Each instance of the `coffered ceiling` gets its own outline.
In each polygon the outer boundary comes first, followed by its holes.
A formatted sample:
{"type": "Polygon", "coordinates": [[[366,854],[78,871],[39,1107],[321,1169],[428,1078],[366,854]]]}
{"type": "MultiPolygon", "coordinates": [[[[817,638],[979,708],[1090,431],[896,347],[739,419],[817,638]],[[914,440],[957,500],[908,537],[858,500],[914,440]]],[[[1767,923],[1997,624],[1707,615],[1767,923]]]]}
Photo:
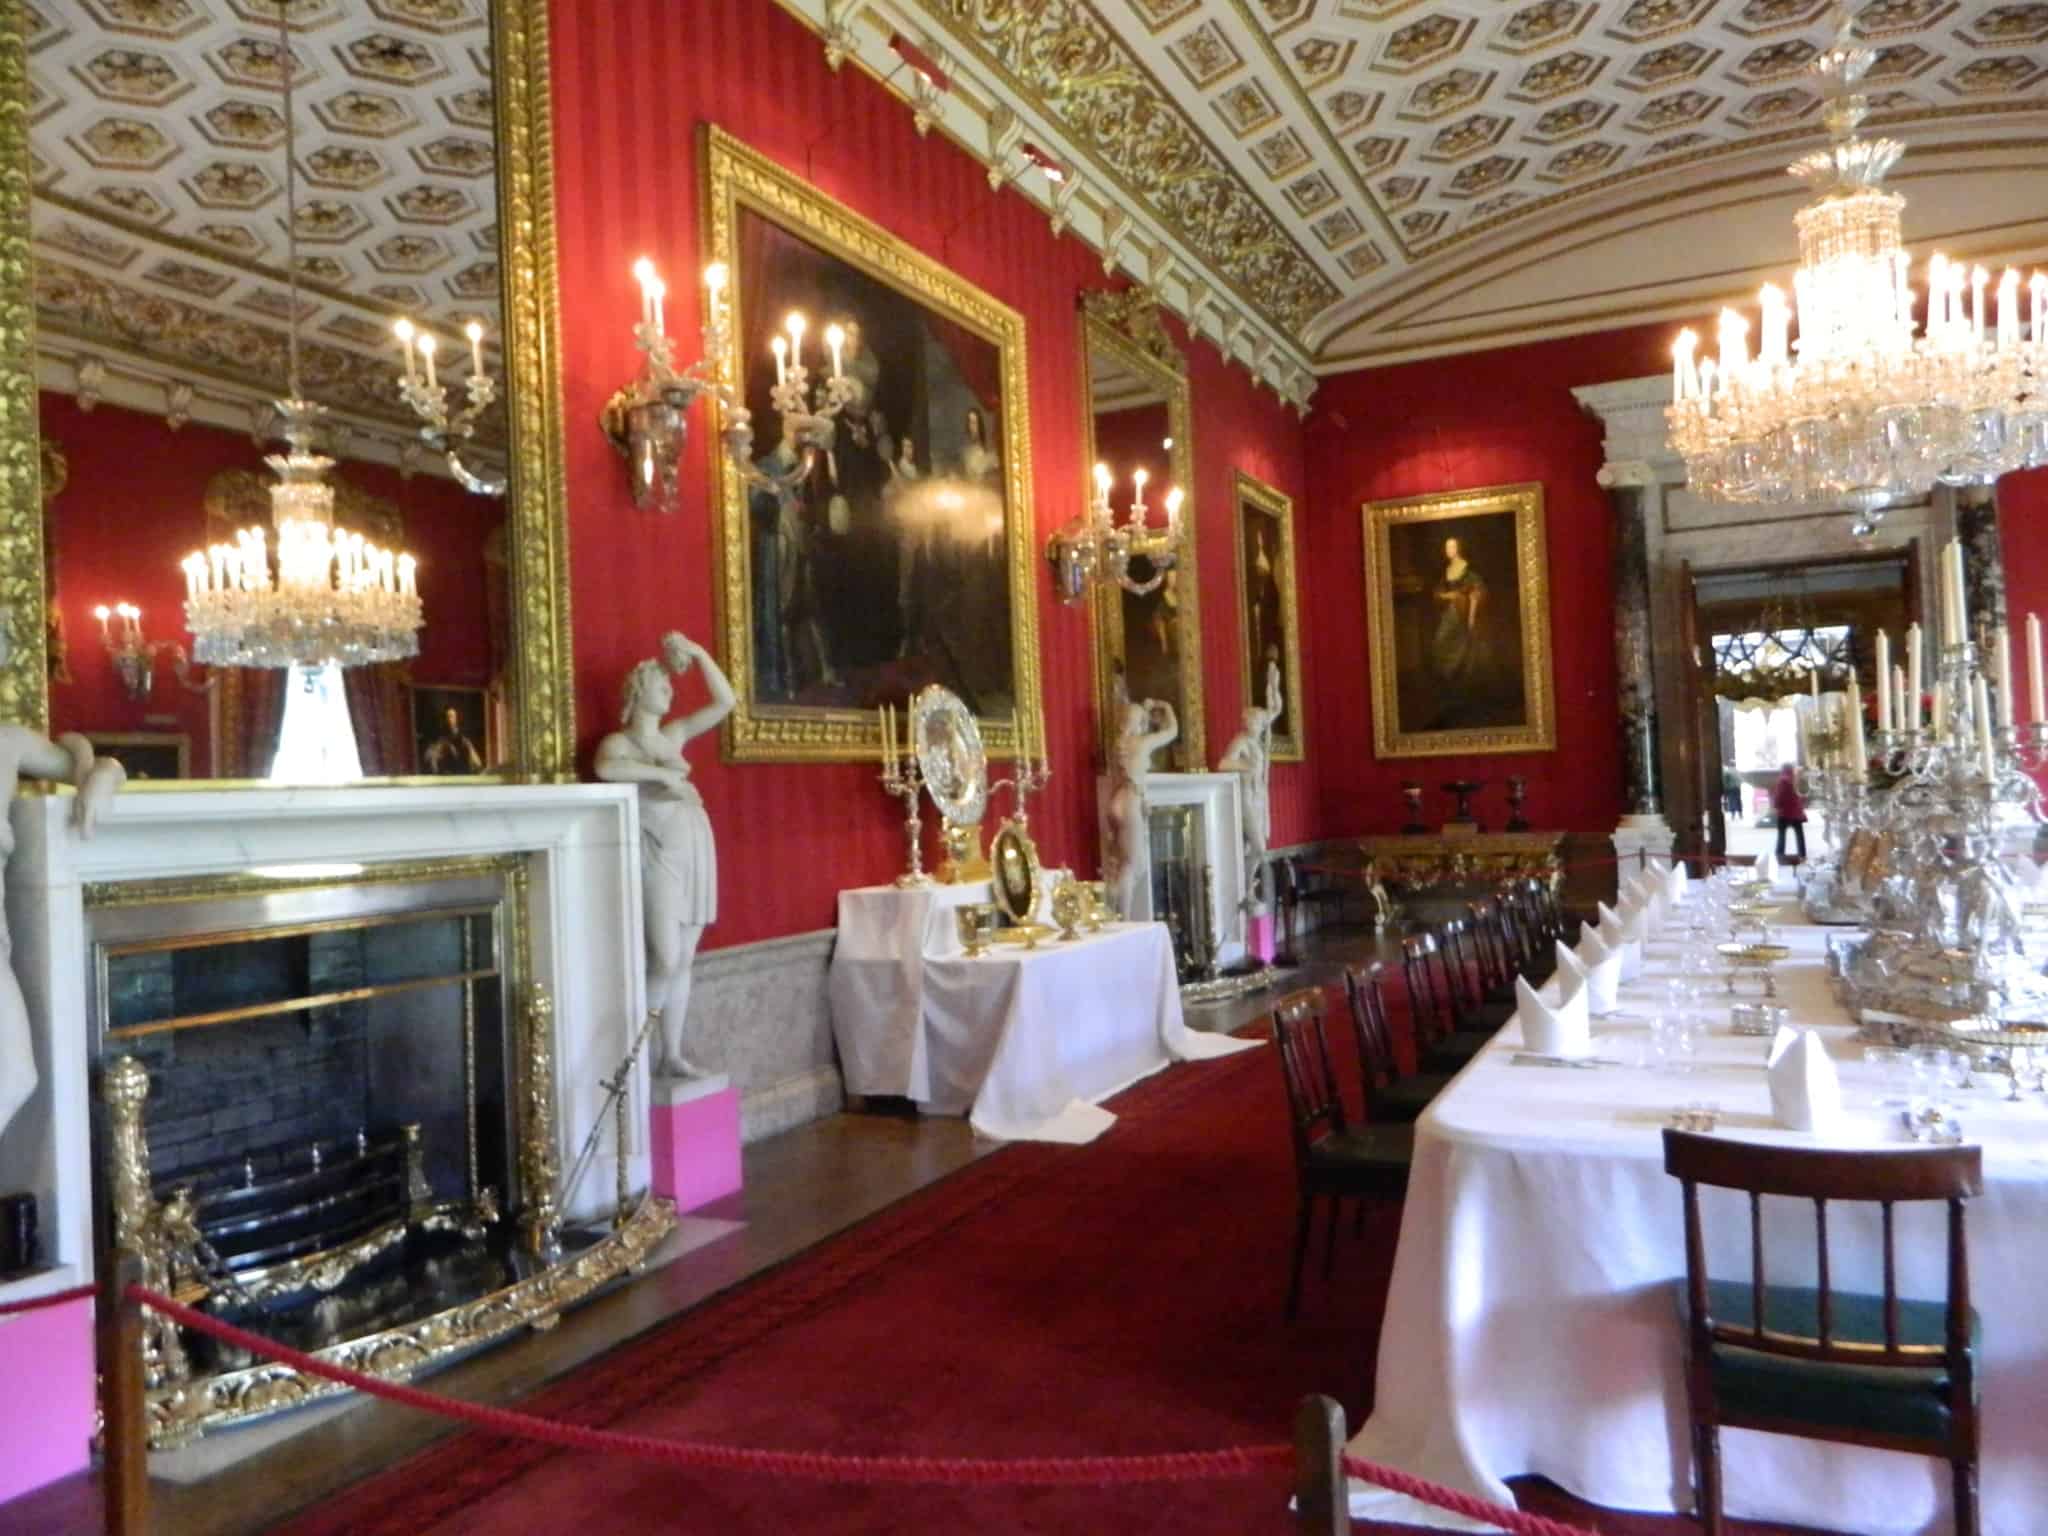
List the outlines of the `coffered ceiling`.
{"type": "MultiPolygon", "coordinates": [[[[169,392],[262,404],[284,391],[285,329],[292,308],[286,284],[283,66],[276,0],[26,0],[36,296],[45,354],[135,380],[155,373],[169,392]]],[[[439,330],[450,364],[467,354],[459,326],[474,316],[494,338],[499,328],[499,279],[488,0],[289,0],[296,118],[300,316],[306,389],[363,433],[406,445],[419,425],[396,395],[399,353],[389,325],[406,312],[439,330]]]]}
{"type": "MultiPolygon", "coordinates": [[[[1181,299],[1242,306],[1286,348],[1323,370],[1679,313],[1751,288],[1762,271],[1795,258],[1790,214],[1800,195],[1781,167],[1824,134],[1808,64],[1834,33],[1827,0],[927,0],[874,0],[870,8],[912,25],[971,83],[1063,139],[1107,210],[1124,202],[1183,251],[1181,299]]],[[[1855,13],[1877,60],[1867,83],[1877,125],[1909,146],[1897,183],[1909,196],[1908,238],[1953,240],[1952,255],[2026,258],[2048,249],[2048,1],[1864,0],[1855,13]]]]}

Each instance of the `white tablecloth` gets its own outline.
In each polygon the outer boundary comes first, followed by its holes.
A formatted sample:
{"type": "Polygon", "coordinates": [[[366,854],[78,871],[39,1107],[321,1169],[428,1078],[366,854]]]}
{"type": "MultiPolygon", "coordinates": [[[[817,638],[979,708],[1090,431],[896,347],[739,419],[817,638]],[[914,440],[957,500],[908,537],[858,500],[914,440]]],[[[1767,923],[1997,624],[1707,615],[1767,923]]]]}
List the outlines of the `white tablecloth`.
{"type": "Polygon", "coordinates": [[[828,976],[828,998],[847,1093],[917,1098],[925,958],[961,954],[954,913],[959,906],[990,901],[990,883],[986,881],[908,888],[877,886],[841,891],[838,901],[838,929],[828,976]]]}
{"type": "MultiPolygon", "coordinates": [[[[1350,1444],[1354,1453],[1510,1505],[1504,1478],[1538,1474],[1603,1507],[1665,1512],[1692,1507],[1681,1335],[1670,1287],[1685,1271],[1678,1185],[1662,1171],[1661,1130],[1674,1106],[1704,1100],[1721,1105],[1719,1133],[1808,1146],[1816,1137],[1772,1129],[1760,1039],[1728,1035],[1723,1011],[1693,1073],[1680,1078],[1637,1067],[1566,1069],[1512,1064],[1521,1034],[1512,1020],[1422,1117],[1381,1338],[1373,1414],[1350,1444]]],[[[2048,1528],[2048,1309],[2041,1300],[2048,1257],[2048,1110],[2038,1095],[2009,1106],[2001,1079],[1964,1096],[1964,1128],[1984,1145],[1985,1194],[1968,1209],[1972,1297],[1984,1321],[1981,1483],[1987,1536],[2035,1536],[2048,1528]]],[[[1736,1430],[1722,1433],[1728,1513],[1874,1536],[1950,1531],[1949,1468],[1937,1460],[1736,1430]]],[[[1826,991],[1822,928],[1791,927],[1784,934],[1795,956],[1778,967],[1780,991],[1797,1024],[1824,1026],[1850,1113],[1826,1145],[1904,1143],[1846,1016],[1826,991]]],[[[1814,1284],[1812,1204],[1777,1200],[1766,1204],[1766,1268],[1782,1284],[1814,1284]]],[[[1653,947],[1642,983],[1622,994],[1632,1019],[1595,1022],[1595,1055],[1637,1060],[1675,950],[1653,947]]],[[[1901,1293],[1934,1298],[1945,1294],[1944,1214],[1900,1211],[1901,1293]]],[[[1879,1290],[1875,1216],[1854,1206],[1830,1208],[1836,1286],[1879,1290]]],[[[1702,1191],[1712,1273],[1747,1275],[1747,1202],[1726,1192],[1702,1191]]],[[[1484,1529],[1353,1483],[1352,1512],[1452,1529],[1484,1529]]]]}

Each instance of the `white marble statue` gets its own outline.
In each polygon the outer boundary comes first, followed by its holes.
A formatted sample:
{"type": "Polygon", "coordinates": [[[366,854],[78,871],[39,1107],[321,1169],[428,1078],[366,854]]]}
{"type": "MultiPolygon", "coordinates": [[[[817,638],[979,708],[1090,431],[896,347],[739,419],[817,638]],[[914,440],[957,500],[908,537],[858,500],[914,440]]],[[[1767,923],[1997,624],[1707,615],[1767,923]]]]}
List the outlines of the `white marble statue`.
{"type": "Polygon", "coordinates": [[[1180,729],[1172,706],[1159,700],[1130,701],[1118,682],[1120,730],[1110,761],[1110,788],[1106,815],[1103,872],[1119,913],[1127,918],[1137,911],[1150,877],[1150,846],[1145,785],[1155,752],[1176,740],[1180,729]]]}
{"type": "MultiPolygon", "coordinates": [[[[63,733],[55,744],[32,729],[0,723],[0,780],[12,793],[22,777],[50,780],[79,786],[71,818],[81,838],[91,838],[103,807],[125,781],[125,770],[115,758],[96,759],[92,746],[82,735],[63,733]]],[[[5,922],[4,907],[0,907],[0,1133],[32,1095],[38,1080],[26,1006],[11,967],[11,950],[5,922]]],[[[13,851],[12,824],[0,820],[0,871],[13,851]]]]}
{"type": "Polygon", "coordinates": [[[1271,729],[1283,708],[1281,671],[1277,663],[1269,661],[1265,679],[1265,707],[1247,707],[1243,713],[1243,728],[1230,742],[1218,762],[1219,771],[1236,772],[1241,786],[1240,803],[1246,878],[1245,908],[1251,913],[1264,908],[1267,898],[1266,861],[1270,838],[1269,790],[1271,729]]]}
{"type": "Polygon", "coordinates": [[[648,965],[648,1008],[659,1025],[660,1048],[653,1070],[662,1077],[693,1077],[705,1074],[683,1054],[693,960],[704,930],[716,918],[717,882],[713,829],[682,752],[692,738],[716,729],[736,703],[732,686],[712,656],[676,631],[662,639],[663,662],[643,660],[630,671],[623,686],[622,729],[604,737],[597,749],[594,771],[601,780],[638,784],[643,858],[644,920],[648,965]],[[674,681],[701,667],[711,699],[707,705],[674,721],[665,720],[674,704],[674,681]]]}

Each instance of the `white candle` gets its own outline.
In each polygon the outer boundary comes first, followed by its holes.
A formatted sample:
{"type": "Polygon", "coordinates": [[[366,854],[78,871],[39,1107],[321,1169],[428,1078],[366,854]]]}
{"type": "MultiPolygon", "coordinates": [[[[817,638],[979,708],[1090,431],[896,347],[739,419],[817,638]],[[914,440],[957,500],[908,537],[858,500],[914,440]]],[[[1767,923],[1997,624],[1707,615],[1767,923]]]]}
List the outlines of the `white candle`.
{"type": "Polygon", "coordinates": [[[430,333],[423,332],[418,336],[417,347],[424,366],[424,378],[427,388],[431,390],[437,387],[437,383],[434,360],[436,351],[436,338],[430,333]]]}
{"type": "Polygon", "coordinates": [[[465,333],[470,343],[470,348],[473,373],[479,376],[483,375],[483,364],[481,344],[485,329],[479,321],[473,319],[465,325],[465,333]]]}
{"type": "Polygon", "coordinates": [[[1133,472],[1134,492],[1134,510],[1141,515],[1145,509],[1145,486],[1149,477],[1146,468],[1140,467],[1133,472]]]}
{"type": "Polygon", "coordinates": [[[1733,378],[1748,362],[1747,345],[1748,321],[1739,313],[1730,307],[1721,312],[1718,323],[1719,369],[1724,378],[1733,378]]]}
{"type": "Polygon", "coordinates": [[[1817,663],[1809,672],[1811,698],[1818,704],[1821,698],[1820,671],[1817,663]]]}
{"type": "Polygon", "coordinates": [[[1106,464],[1098,462],[1094,467],[1093,473],[1096,489],[1098,503],[1106,507],[1112,484],[1112,475],[1106,464]]]}
{"type": "Polygon", "coordinates": [[[825,335],[831,361],[831,376],[834,380],[843,376],[842,355],[845,336],[843,328],[836,324],[828,326],[825,335]]]}
{"type": "Polygon", "coordinates": [[[2038,614],[2030,613],[2027,619],[2027,637],[2030,701],[2030,717],[2035,724],[2048,723],[2048,679],[2044,679],[2042,629],[2038,614]]]}
{"type": "Polygon", "coordinates": [[[1894,712],[1895,729],[1910,730],[1917,726],[1915,715],[1909,712],[1906,676],[1904,668],[1894,664],[1889,682],[1895,695],[1894,712]]]}
{"type": "Polygon", "coordinates": [[[1923,723],[1923,693],[1922,686],[1923,640],[1920,625],[1916,622],[1908,626],[1906,634],[1907,666],[1905,687],[1908,713],[1905,721],[1906,729],[1919,730],[1923,723]]]}
{"type": "Polygon", "coordinates": [[[408,318],[402,317],[392,327],[400,344],[408,381],[413,381],[418,377],[413,347],[415,328],[408,318]]]}
{"type": "Polygon", "coordinates": [[[802,364],[802,342],[806,327],[805,317],[799,312],[793,312],[787,317],[786,326],[790,339],[790,363],[793,368],[800,368],[802,364]]]}
{"type": "Polygon", "coordinates": [[[102,632],[103,643],[110,643],[109,622],[111,611],[106,605],[97,605],[93,611],[102,632]]]}
{"type": "Polygon", "coordinates": [[[1860,775],[1867,762],[1859,683],[1853,671],[1848,680],[1846,704],[1847,729],[1846,733],[1847,757],[1846,766],[1860,775]]]}
{"type": "Polygon", "coordinates": [[[1945,681],[1937,679],[1932,687],[1932,731],[1937,740],[1943,738],[1946,732],[1948,711],[1947,685],[1945,681]]]}
{"type": "Polygon", "coordinates": [[[1970,326],[1972,343],[1981,342],[1984,332],[1985,294],[1989,279],[1988,271],[1980,265],[1972,269],[1970,281],[1971,285],[1970,326]]]}
{"type": "Polygon", "coordinates": [[[408,596],[417,594],[416,574],[417,568],[417,558],[409,554],[400,555],[398,563],[399,583],[401,592],[408,596]]]}
{"type": "Polygon", "coordinates": [[[778,385],[785,384],[787,375],[786,368],[787,343],[784,337],[777,335],[771,340],[771,349],[774,356],[777,381],[778,385]]]}
{"type": "Polygon", "coordinates": [[[664,305],[666,290],[665,284],[657,280],[652,286],[653,320],[654,333],[658,336],[665,336],[665,309],[664,305]]]}
{"type": "Polygon", "coordinates": [[[1695,333],[1689,329],[1682,329],[1673,345],[1673,404],[1684,402],[1695,389],[1696,383],[1693,371],[1693,362],[1697,341],[1695,333]]]}
{"type": "Polygon", "coordinates": [[[632,272],[641,289],[642,305],[641,325],[651,327],[655,325],[655,304],[654,293],[659,280],[657,272],[651,260],[643,256],[633,263],[632,272]]]}
{"type": "Polygon", "coordinates": [[[1888,634],[1881,629],[1876,636],[1876,679],[1878,718],[1877,723],[1879,732],[1889,732],[1892,728],[1890,644],[1888,634]]]}
{"type": "Polygon", "coordinates": [[[1179,527],[1180,507],[1184,498],[1180,488],[1176,487],[1169,490],[1165,499],[1166,520],[1169,532],[1177,534],[1179,527]]]}
{"type": "Polygon", "coordinates": [[[2008,628],[2000,624],[1993,632],[1994,662],[1998,694],[1998,725],[2004,729],[2011,729],[2014,724],[2015,699],[2013,689],[2013,675],[2008,628]]]}
{"type": "Polygon", "coordinates": [[[1980,672],[1973,680],[1973,698],[1977,743],[1982,771],[1987,779],[1996,778],[1996,761],[1986,681],[1980,672]]]}
{"type": "Polygon", "coordinates": [[[705,269],[704,281],[707,292],[707,319],[715,324],[723,301],[723,291],[727,281],[727,269],[723,263],[713,263],[705,269]]]}

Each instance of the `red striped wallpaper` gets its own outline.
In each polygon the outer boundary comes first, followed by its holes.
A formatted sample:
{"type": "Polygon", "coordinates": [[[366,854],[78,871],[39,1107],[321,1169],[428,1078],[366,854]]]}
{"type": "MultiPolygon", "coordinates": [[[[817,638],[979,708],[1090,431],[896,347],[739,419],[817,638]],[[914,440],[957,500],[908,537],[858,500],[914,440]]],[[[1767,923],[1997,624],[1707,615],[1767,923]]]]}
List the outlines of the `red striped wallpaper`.
{"type": "MultiPolygon", "coordinates": [[[[1097,257],[1076,239],[1054,239],[1043,214],[1012,191],[991,195],[980,163],[939,137],[917,138],[906,106],[852,66],[834,76],[815,37],[770,0],[617,0],[601,5],[556,0],[551,18],[577,707],[584,757],[616,718],[618,678],[671,627],[712,640],[712,535],[708,468],[697,443],[683,510],[672,518],[635,511],[617,458],[594,424],[602,401],[636,369],[629,331],[639,309],[629,265],[649,254],[671,280],[670,322],[681,335],[695,335],[699,244],[698,129],[714,122],[1022,312],[1027,324],[1036,518],[1041,537],[1074,513],[1083,482],[1077,290],[1104,282],[1097,257]]],[[[691,758],[719,834],[721,914],[706,943],[721,946],[831,925],[837,889],[885,880],[902,867],[900,812],[875,788],[873,765],[725,765],[706,743],[691,758]]],[[[1192,349],[1209,738],[1220,750],[1241,707],[1230,525],[1231,471],[1245,468],[1301,501],[1306,487],[1300,425],[1293,414],[1205,343],[1192,349]]],[[[1049,861],[1095,868],[1094,743],[1087,620],[1054,603],[1041,567],[1039,617],[1053,779],[1032,824],[1049,861]]],[[[1282,843],[1313,836],[1318,719],[1310,717],[1311,762],[1275,770],[1274,837],[1282,843]]]]}

